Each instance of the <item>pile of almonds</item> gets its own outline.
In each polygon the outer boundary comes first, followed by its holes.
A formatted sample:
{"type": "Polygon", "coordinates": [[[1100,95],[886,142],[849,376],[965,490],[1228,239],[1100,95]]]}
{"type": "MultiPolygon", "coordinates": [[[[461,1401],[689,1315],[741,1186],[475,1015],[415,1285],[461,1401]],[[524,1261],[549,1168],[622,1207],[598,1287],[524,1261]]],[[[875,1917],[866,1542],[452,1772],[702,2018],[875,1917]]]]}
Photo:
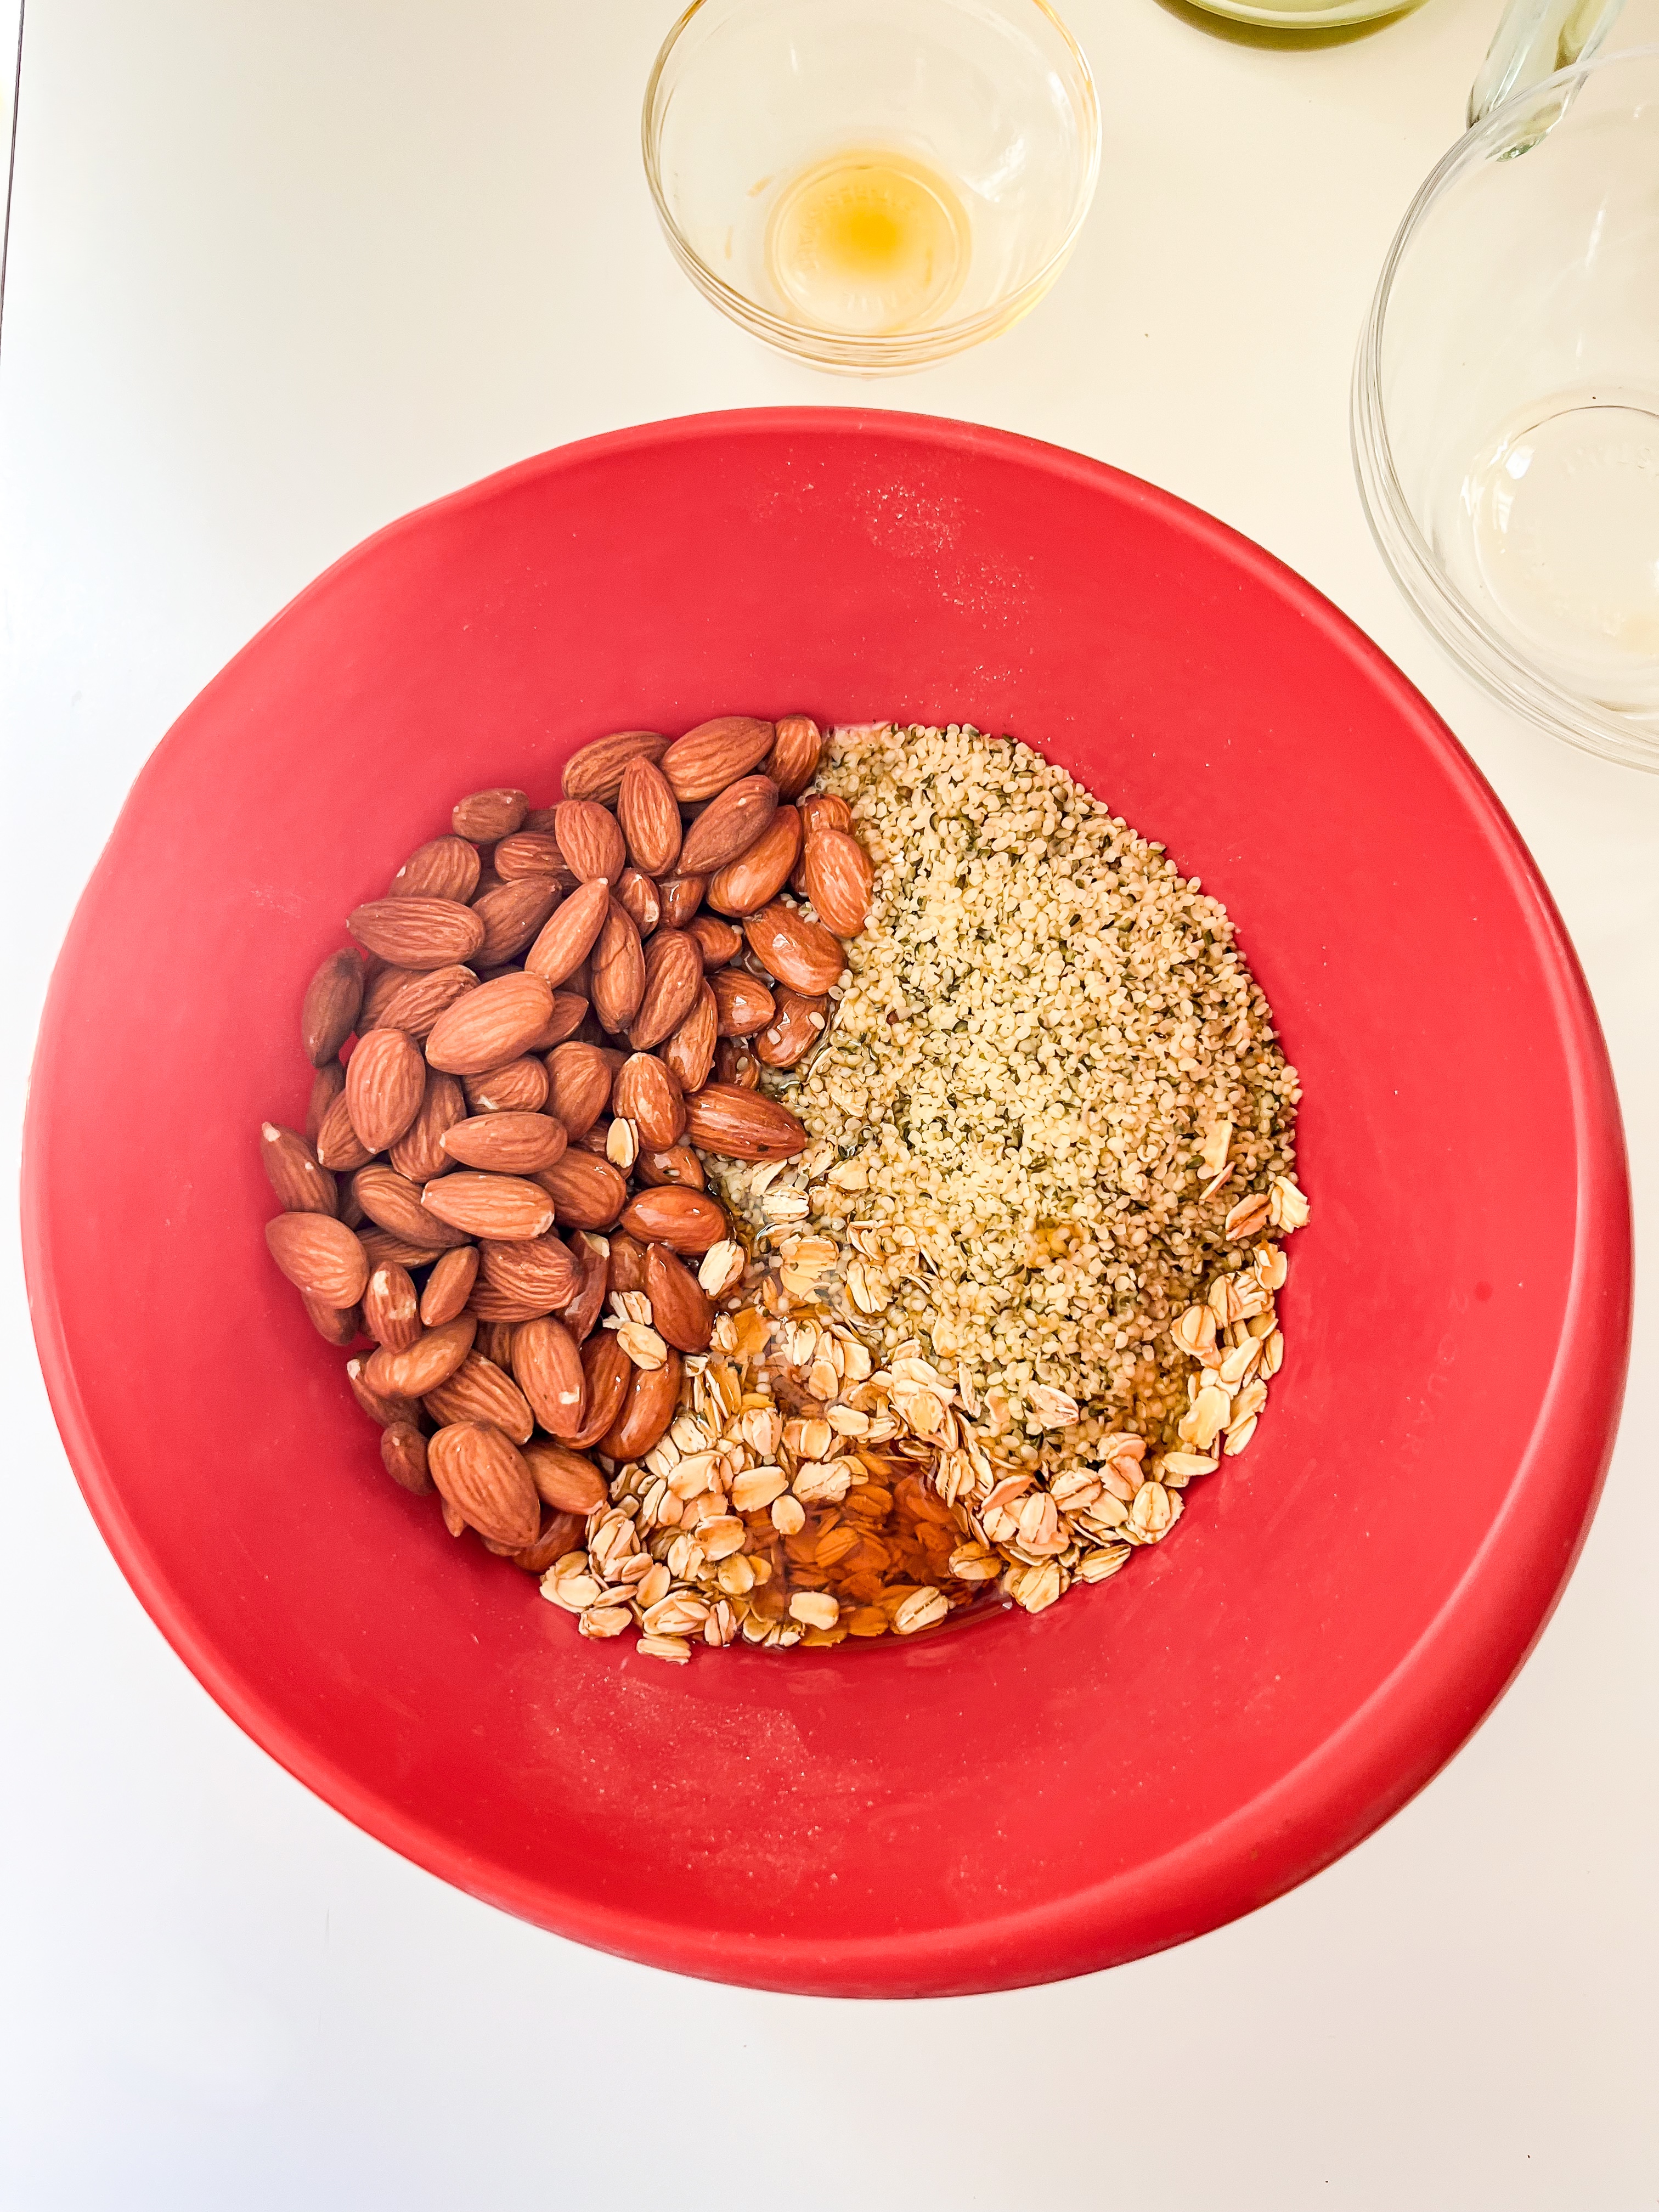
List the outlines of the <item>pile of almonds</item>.
{"type": "Polygon", "coordinates": [[[523,791],[489,789],[460,800],[449,833],[424,843],[347,925],[356,944],[326,958],[305,995],[301,1030],[314,1077],[305,1134],[265,1123],[261,1157],[283,1212],[266,1225],[268,1247],[326,1340],[344,1349],[373,1340],[346,1367],[357,1401],[380,1428],[385,1468],[409,1492],[439,1494],[447,1525],[539,1576],[582,1547],[611,1492],[594,1451],[615,1468],[644,1462],[662,1443],[706,1368],[721,1306],[737,1307],[751,1264],[726,1208],[708,1193],[700,1152],[750,1163],[788,1161],[806,1147],[802,1122],[757,1088],[760,1066],[791,1067],[829,1028],[845,972],[843,944],[865,921],[873,872],[842,800],[807,793],[823,749],[817,725],[799,714],[776,722],[726,715],[670,740],[642,731],[600,738],[567,763],[558,805],[532,811],[523,791]]]}

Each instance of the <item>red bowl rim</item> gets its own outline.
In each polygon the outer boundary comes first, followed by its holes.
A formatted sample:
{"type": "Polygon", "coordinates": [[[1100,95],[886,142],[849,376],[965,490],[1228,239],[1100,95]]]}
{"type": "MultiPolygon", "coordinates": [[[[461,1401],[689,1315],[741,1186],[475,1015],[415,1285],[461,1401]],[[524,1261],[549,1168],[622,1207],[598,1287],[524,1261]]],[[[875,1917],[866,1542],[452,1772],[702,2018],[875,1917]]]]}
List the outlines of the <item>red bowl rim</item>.
{"type": "MultiPolygon", "coordinates": [[[[896,1995],[984,1990],[1029,1981],[995,1963],[1032,1947],[1078,1960],[1048,1978],[1145,1955],[1223,1924],[1279,1896],[1344,1854],[1408,1802],[1460,1748],[1505,1691],[1547,1625],[1584,1542],[1617,1431],[1630,1345],[1633,1239],[1627,1165],[1617,1095],[1596,1012],[1564,923],[1514,823],[1447,726],[1377,645],[1296,572],[1205,511],[1106,464],[1009,431],[887,410],[768,408],[692,415],[599,434],[526,459],[401,517],[348,551],[289,604],[297,606],[389,538],[420,529],[434,512],[488,501],[514,485],[618,454],[737,435],[902,434],[939,449],[994,458],[1114,492],[1248,571],[1365,673],[1437,757],[1526,917],[1566,1061],[1577,1164],[1577,1215],[1565,1322],[1538,1417],[1501,1509],[1457,1586],[1390,1677],[1297,1767],[1176,1852],[1042,1905],[956,1928],[860,1940],[716,1937],[639,1910],[594,1905],[482,1859],[356,1778],[274,1712],[258,1684],[227,1662],[198,1627],[127,1512],[82,1404],[59,1308],[38,1161],[60,1034],[73,1017],[64,981],[94,902],[84,893],[53,971],[32,1068],[21,1179],[24,1260],[33,1323],[49,1396],[77,1482],[118,1566],[161,1632],[216,1702],[282,1766],[356,1826],[432,1873],[504,1911],[599,1949],[696,1976],[788,1991],[837,1994],[890,1985],[896,1995]]],[[[121,818],[133,807],[170,731],[135,782],[121,818]]]]}

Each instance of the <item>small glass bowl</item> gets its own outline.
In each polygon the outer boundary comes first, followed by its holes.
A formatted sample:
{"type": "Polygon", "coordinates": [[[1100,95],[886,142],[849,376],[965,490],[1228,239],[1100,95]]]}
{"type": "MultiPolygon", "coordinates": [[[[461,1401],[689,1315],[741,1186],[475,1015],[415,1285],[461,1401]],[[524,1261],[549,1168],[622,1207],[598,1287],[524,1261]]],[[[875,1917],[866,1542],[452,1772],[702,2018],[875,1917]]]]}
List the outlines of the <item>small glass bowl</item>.
{"type": "Polygon", "coordinates": [[[1374,536],[1402,592],[1455,660],[1504,703],[1566,741],[1613,760],[1659,773],[1659,47],[1648,47],[1569,68],[1502,103],[1451,149],[1419,191],[1388,254],[1355,365],[1352,422],[1356,474],[1374,536]]]}
{"type": "Polygon", "coordinates": [[[937,361],[1006,329],[1042,297],[1065,263],[1091,203],[1099,166],[1100,130],[1095,88],[1082,52],[1044,0],[696,0],[665,40],[647,84],[641,125],[645,167],[660,221],[675,257],[698,289],[740,325],[785,353],[840,372],[872,374],[908,370],[937,361]],[[807,175],[844,155],[891,156],[899,168],[933,173],[956,198],[969,240],[964,276],[916,321],[898,328],[857,331],[816,324],[792,302],[769,269],[767,234],[780,199],[807,175]]]}

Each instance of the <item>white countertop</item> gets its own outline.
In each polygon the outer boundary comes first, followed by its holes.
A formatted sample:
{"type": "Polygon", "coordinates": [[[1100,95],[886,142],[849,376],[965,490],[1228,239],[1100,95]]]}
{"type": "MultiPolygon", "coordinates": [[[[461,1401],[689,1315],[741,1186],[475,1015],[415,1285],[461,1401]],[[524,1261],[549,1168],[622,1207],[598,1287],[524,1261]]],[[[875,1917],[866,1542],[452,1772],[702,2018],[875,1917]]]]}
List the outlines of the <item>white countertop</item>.
{"type": "MultiPolygon", "coordinates": [[[[1347,458],[1348,366],[1376,271],[1409,194],[1455,132],[1498,0],[1437,0],[1371,35],[1298,51],[1242,43],[1154,0],[1067,0],[1103,91],[1106,158],[1093,218],[1057,291],[1007,338],[928,374],[866,386],[772,358],[693,295],[657,236],[637,159],[638,100],[668,3],[418,0],[28,0],[0,388],[9,769],[3,1046],[13,1130],[49,963],[130,780],[177,712],[263,621],[337,554],[396,514],[520,456],[611,426],[708,408],[785,402],[885,404],[1008,426],[1108,459],[1212,508],[1311,577],[1401,662],[1473,750],[1536,852],[1589,972],[1624,1096],[1644,1257],[1659,1231],[1659,781],[1599,764],[1510,719],[1458,677],[1399,600],[1368,538],[1347,458]]],[[[106,1553],[71,1479],[35,1368],[9,1228],[1,1905],[7,1962],[0,2193],[6,2212],[364,2212],[763,2201],[1048,2212],[1099,2207],[1619,2212],[1658,2202],[1659,1507],[1652,1479],[1659,1349],[1650,1297],[1640,1305],[1626,1429],[1582,1565],[1522,1680],[1467,1749],[1415,1804],[1334,1869],[1255,1917],[1158,1959],[1044,1990],[902,2007],[801,2001],[701,1985],[604,1959],[501,1917],[398,1859],[306,1793],[236,1730],[162,1644],[106,1553]]],[[[113,1069],[109,1174],[126,1173],[113,1069]]]]}

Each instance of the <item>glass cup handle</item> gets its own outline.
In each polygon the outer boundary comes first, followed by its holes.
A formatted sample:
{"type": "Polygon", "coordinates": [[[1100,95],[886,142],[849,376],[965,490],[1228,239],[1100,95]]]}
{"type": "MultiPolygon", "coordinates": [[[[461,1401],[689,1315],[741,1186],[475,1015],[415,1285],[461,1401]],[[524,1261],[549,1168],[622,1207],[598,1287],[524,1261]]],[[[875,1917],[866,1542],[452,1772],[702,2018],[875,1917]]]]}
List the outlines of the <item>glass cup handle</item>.
{"type": "Polygon", "coordinates": [[[1472,127],[1501,100],[1598,52],[1620,12],[1623,0],[1510,0],[1470,94],[1468,121],[1472,127]]]}

